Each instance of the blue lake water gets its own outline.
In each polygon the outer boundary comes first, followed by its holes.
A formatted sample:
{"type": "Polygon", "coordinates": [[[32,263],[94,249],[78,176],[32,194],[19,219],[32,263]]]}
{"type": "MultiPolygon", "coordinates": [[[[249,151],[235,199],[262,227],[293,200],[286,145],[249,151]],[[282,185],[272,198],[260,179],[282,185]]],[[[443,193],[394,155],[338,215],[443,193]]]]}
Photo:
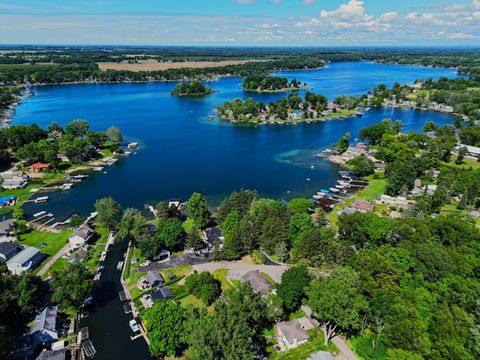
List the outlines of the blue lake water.
{"type": "MultiPolygon", "coordinates": [[[[104,196],[113,196],[125,207],[141,208],[144,204],[172,198],[188,198],[192,192],[197,191],[207,195],[213,205],[232,191],[242,188],[257,189],[262,195],[278,199],[300,196],[310,196],[321,188],[330,186],[336,181],[338,167],[326,161],[312,157],[316,150],[327,148],[348,130],[355,139],[360,129],[387,118],[402,120],[405,132],[410,129],[419,130],[428,119],[441,124],[452,122],[450,115],[425,111],[384,109],[372,110],[362,117],[292,126],[243,127],[206,119],[217,105],[237,97],[245,98],[251,96],[257,100],[270,101],[286,94],[260,94],[244,93],[241,89],[241,78],[224,78],[208,84],[219,92],[200,99],[182,98],[170,96],[174,83],[92,84],[39,87],[34,89],[35,96],[18,105],[13,124],[35,123],[46,128],[53,120],[63,125],[74,119],[87,119],[95,130],[105,130],[112,125],[117,125],[128,140],[140,141],[140,147],[134,155],[105,170],[108,174],[94,173],[84,182],[74,187],[71,191],[52,193],[48,203],[40,205],[29,205],[25,207],[27,214],[47,209],[60,217],[73,211],[79,211],[83,214],[92,211],[95,200],[104,196]]],[[[339,95],[359,95],[367,92],[380,82],[391,86],[394,82],[412,83],[418,78],[458,77],[455,70],[411,66],[385,65],[362,62],[329,64],[326,69],[281,72],[283,76],[304,81],[316,92],[325,94],[331,99],[339,95]]]]}

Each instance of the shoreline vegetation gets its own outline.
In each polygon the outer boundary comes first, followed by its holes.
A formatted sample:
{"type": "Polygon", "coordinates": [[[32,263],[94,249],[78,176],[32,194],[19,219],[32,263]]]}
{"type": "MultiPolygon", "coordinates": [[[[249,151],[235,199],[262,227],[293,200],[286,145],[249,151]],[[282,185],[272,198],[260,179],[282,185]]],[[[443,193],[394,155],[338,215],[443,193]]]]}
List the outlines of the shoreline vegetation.
{"type": "Polygon", "coordinates": [[[295,79],[289,82],[287,78],[275,76],[263,75],[250,75],[245,77],[242,83],[242,90],[250,92],[265,93],[273,93],[295,91],[300,90],[304,90],[308,89],[306,82],[303,84],[295,79]]]}
{"type": "Polygon", "coordinates": [[[304,99],[296,92],[289,93],[287,97],[283,97],[277,101],[266,104],[262,102],[256,102],[251,97],[244,101],[238,98],[230,102],[225,103],[216,108],[216,112],[220,118],[235,124],[272,124],[295,123],[317,121],[340,117],[353,116],[360,116],[363,114],[358,111],[358,102],[355,97],[341,96],[337,97],[333,102],[329,102],[326,96],[306,91],[304,99]]]}
{"type": "Polygon", "coordinates": [[[170,93],[175,96],[194,97],[200,97],[208,95],[217,92],[203,83],[198,81],[193,81],[189,82],[182,82],[178,83],[174,90],[170,93]]]}

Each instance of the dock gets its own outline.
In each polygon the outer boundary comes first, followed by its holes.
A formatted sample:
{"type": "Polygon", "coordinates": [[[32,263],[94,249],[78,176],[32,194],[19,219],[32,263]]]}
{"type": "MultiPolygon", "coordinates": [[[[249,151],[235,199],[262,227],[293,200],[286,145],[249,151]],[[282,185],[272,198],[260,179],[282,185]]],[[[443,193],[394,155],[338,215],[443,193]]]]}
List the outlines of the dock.
{"type": "Polygon", "coordinates": [[[86,357],[88,358],[92,358],[94,357],[96,353],[96,349],[95,349],[91,340],[87,340],[81,344],[83,350],[86,357]]]}

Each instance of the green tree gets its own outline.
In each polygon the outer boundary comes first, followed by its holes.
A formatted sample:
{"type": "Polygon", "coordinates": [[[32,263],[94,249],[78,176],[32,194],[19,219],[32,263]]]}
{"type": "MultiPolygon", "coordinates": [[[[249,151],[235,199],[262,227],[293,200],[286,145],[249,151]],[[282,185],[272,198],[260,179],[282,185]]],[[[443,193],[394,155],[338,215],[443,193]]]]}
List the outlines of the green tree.
{"type": "Polygon", "coordinates": [[[210,221],[210,213],[208,209],[208,205],[207,201],[205,197],[199,193],[193,193],[188,202],[188,208],[190,216],[193,220],[195,225],[199,228],[204,228],[210,221]]]}
{"type": "Polygon", "coordinates": [[[81,263],[67,264],[61,271],[55,271],[51,277],[50,284],[53,291],[52,300],[58,303],[61,310],[66,311],[72,311],[76,313],[80,310],[87,296],[91,291],[93,284],[92,275],[89,270],[85,268],[81,263]]]}
{"type": "Polygon", "coordinates": [[[350,132],[348,132],[343,136],[342,136],[338,142],[332,146],[334,149],[341,153],[344,153],[348,148],[350,144],[349,141],[351,135],[350,132]]]}
{"type": "Polygon", "coordinates": [[[372,160],[371,160],[364,155],[360,155],[350,160],[346,163],[350,170],[351,170],[356,173],[360,176],[362,177],[370,175],[374,173],[375,171],[375,165],[372,160]]]}
{"type": "Polygon", "coordinates": [[[169,210],[168,205],[165,201],[162,201],[158,202],[155,208],[157,213],[157,218],[161,220],[164,220],[170,217],[170,208],[169,210]]]}
{"type": "Polygon", "coordinates": [[[158,357],[164,358],[166,356],[172,357],[180,354],[185,347],[185,329],[187,318],[186,310],[178,303],[167,301],[156,301],[152,307],[146,310],[143,316],[146,326],[150,343],[149,348],[152,355],[158,357]]]}
{"type": "Polygon", "coordinates": [[[163,244],[159,237],[154,235],[148,234],[144,234],[137,240],[138,248],[140,249],[142,256],[148,259],[151,259],[160,253],[161,249],[162,251],[163,244]]]}
{"type": "Polygon", "coordinates": [[[290,208],[294,214],[299,213],[308,214],[309,210],[312,206],[313,204],[310,200],[303,198],[295,198],[291,200],[290,200],[288,204],[288,208],[290,208]]]}
{"type": "Polygon", "coordinates": [[[74,137],[82,137],[86,136],[88,131],[89,131],[90,127],[87,121],[86,120],[78,119],[79,120],[74,120],[69,123],[66,127],[66,132],[68,135],[72,135],[74,137]]]}
{"type": "Polygon", "coordinates": [[[176,218],[170,218],[159,222],[158,231],[158,236],[159,238],[167,249],[173,249],[179,245],[180,241],[184,234],[184,230],[182,224],[180,220],[176,218]]]}
{"type": "Polygon", "coordinates": [[[464,146],[465,147],[461,147],[458,151],[458,155],[455,161],[456,164],[460,165],[462,164],[466,154],[468,153],[468,149],[464,146]]]}
{"type": "Polygon", "coordinates": [[[349,268],[343,268],[339,267],[334,270],[329,277],[318,281],[314,281],[307,292],[308,304],[312,309],[315,316],[321,324],[321,328],[324,333],[325,341],[326,346],[332,338],[341,331],[345,331],[351,334],[357,332],[361,329],[363,315],[367,308],[367,301],[360,292],[358,274],[349,268]]]}
{"type": "Polygon", "coordinates": [[[277,294],[282,299],[284,307],[290,312],[297,310],[300,306],[305,295],[305,290],[310,284],[310,278],[307,269],[304,267],[295,267],[289,269],[282,274],[281,281],[277,286],[277,294]]]}
{"type": "Polygon", "coordinates": [[[206,244],[203,240],[201,231],[197,228],[193,227],[191,231],[187,235],[185,244],[185,248],[188,249],[201,250],[199,249],[205,248],[206,244]]]}
{"type": "Polygon", "coordinates": [[[70,225],[71,227],[76,228],[83,224],[83,219],[78,215],[73,215],[70,219],[70,225]]]}
{"type": "Polygon", "coordinates": [[[195,295],[198,298],[203,301],[205,305],[209,305],[213,303],[214,299],[215,301],[221,293],[221,285],[220,281],[214,278],[209,272],[206,272],[196,273],[189,275],[186,279],[186,285],[189,291],[195,295]]]}
{"type": "Polygon", "coordinates": [[[147,222],[144,216],[136,209],[131,208],[127,208],[123,213],[118,229],[117,236],[119,239],[123,239],[127,237],[137,240],[147,231],[147,222]]]}
{"type": "Polygon", "coordinates": [[[122,213],[121,207],[119,203],[115,201],[112,197],[105,197],[100,199],[95,202],[95,207],[97,214],[96,220],[99,225],[104,227],[110,230],[116,230],[118,227],[121,219],[122,213]]]}
{"type": "Polygon", "coordinates": [[[121,133],[119,128],[115,126],[111,126],[113,127],[108,128],[106,132],[106,134],[111,141],[120,143],[123,141],[123,137],[121,133]]]}

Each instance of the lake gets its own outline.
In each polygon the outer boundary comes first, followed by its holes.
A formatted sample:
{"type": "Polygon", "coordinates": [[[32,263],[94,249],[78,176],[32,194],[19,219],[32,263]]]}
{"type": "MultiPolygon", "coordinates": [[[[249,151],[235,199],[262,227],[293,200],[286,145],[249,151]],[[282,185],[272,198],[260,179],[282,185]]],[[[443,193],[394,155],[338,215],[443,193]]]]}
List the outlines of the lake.
{"type": "MultiPolygon", "coordinates": [[[[432,120],[441,125],[452,122],[451,115],[417,110],[374,109],[368,112],[362,117],[327,121],[301,125],[252,127],[236,126],[207,118],[216,106],[237,97],[268,101],[277,99],[287,94],[260,94],[244,93],[241,89],[241,78],[223,78],[208,85],[220,92],[198,99],[172,97],[169,92],[175,87],[175,83],[87,84],[37,87],[33,89],[35,96],[27,99],[18,106],[13,120],[14,124],[36,123],[45,129],[53,120],[63,125],[74,119],[87,119],[94,130],[105,130],[112,125],[118,126],[129,141],[139,141],[140,147],[135,154],[106,169],[107,173],[92,173],[87,180],[68,191],[49,194],[50,202],[40,205],[26,204],[25,211],[30,214],[43,210],[52,212],[61,218],[75,210],[85,215],[92,211],[95,200],[104,196],[112,196],[124,206],[142,208],[144,204],[175,198],[187,199],[195,191],[207,195],[211,204],[215,205],[230,192],[244,188],[256,189],[264,196],[280,199],[302,196],[309,197],[320,189],[333,185],[337,178],[337,166],[312,155],[317,151],[329,147],[348,131],[356,138],[360,129],[387,118],[402,120],[404,131],[421,129],[425,121],[432,120]]],[[[307,82],[314,92],[322,93],[332,99],[339,95],[361,95],[382,82],[390,86],[395,82],[412,83],[418,78],[458,77],[456,70],[409,66],[376,64],[367,62],[330,63],[325,69],[281,72],[281,75],[307,82]]]]}

